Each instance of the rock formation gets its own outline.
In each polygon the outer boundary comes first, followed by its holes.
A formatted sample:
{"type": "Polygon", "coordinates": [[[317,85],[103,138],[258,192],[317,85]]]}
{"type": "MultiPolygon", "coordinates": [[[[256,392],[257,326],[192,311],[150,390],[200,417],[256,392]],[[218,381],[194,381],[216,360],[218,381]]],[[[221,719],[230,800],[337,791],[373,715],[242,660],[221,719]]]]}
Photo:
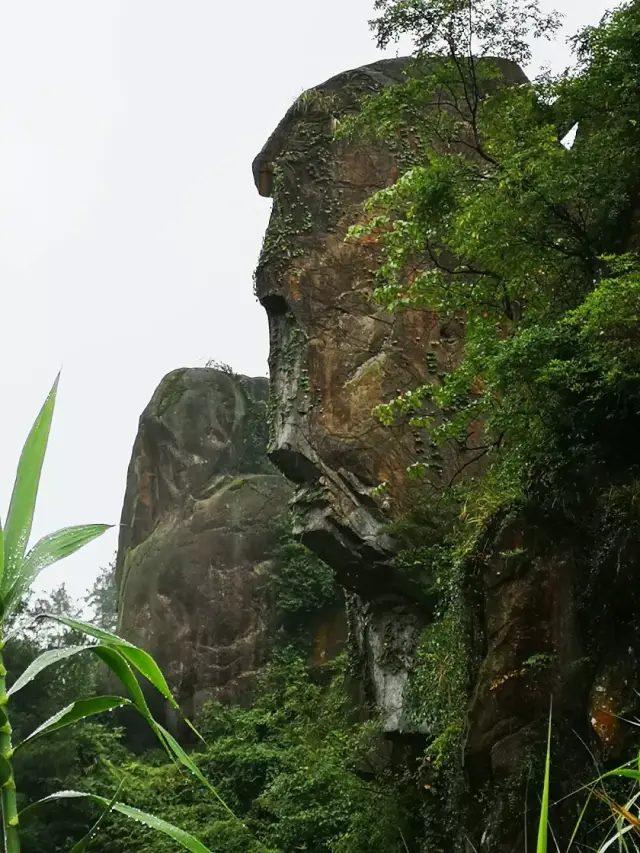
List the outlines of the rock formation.
{"type": "MultiPolygon", "coordinates": [[[[411,485],[405,473],[411,463],[428,462],[439,468],[442,483],[449,482],[473,454],[473,446],[455,453],[436,449],[425,432],[404,426],[384,428],[372,413],[374,406],[451,368],[459,357],[463,334],[463,318],[440,318],[430,311],[409,311],[392,315],[371,303],[377,259],[375,248],[345,242],[346,231],[361,215],[361,203],[377,190],[393,183],[411,160],[411,143],[392,150],[386,145],[339,142],[333,134],[342,116],[356,109],[359,97],[401,82],[407,59],[393,59],[345,72],[305,93],[289,110],[252,164],[258,192],[273,197],[273,210],[256,272],[256,292],[267,312],[270,331],[271,417],[270,458],[297,487],[294,502],[302,540],[334,568],[341,583],[365,599],[358,621],[371,642],[361,643],[378,703],[385,713],[385,727],[391,731],[408,725],[399,704],[408,673],[405,667],[385,672],[378,653],[380,626],[401,622],[402,659],[409,661],[430,607],[421,584],[394,566],[395,544],[388,531],[389,520],[401,516],[411,502],[411,485]],[[375,497],[381,482],[385,488],[384,497],[375,497]]],[[[504,79],[521,83],[527,79],[514,63],[499,60],[504,79]]]]}
{"type": "MultiPolygon", "coordinates": [[[[256,292],[266,310],[270,329],[270,458],[297,487],[293,501],[302,540],[333,567],[341,583],[353,593],[350,614],[352,637],[388,734],[431,733],[407,708],[412,673],[422,665],[414,659],[420,636],[433,619],[432,603],[411,574],[398,569],[393,559],[398,546],[389,532],[389,522],[401,517],[413,500],[406,467],[422,460],[439,467],[442,485],[447,485],[467,461],[473,445],[440,457],[426,434],[406,426],[382,427],[372,414],[373,407],[455,365],[463,346],[464,318],[442,318],[429,311],[388,314],[370,302],[376,264],[375,248],[345,241],[346,230],[360,218],[362,202],[374,192],[394,182],[411,157],[411,150],[337,140],[334,133],[343,115],[357,108],[357,97],[399,83],[406,60],[394,59],[346,72],[305,93],[287,113],[252,164],[258,192],[273,199],[272,213],[256,273],[256,292]]],[[[476,848],[492,852],[522,850],[521,824],[514,829],[513,811],[522,808],[523,774],[532,756],[544,749],[539,737],[552,693],[555,698],[559,726],[589,738],[589,721],[608,745],[612,736],[612,707],[621,708],[633,661],[614,666],[584,651],[589,644],[578,594],[577,553],[545,518],[496,520],[481,558],[470,568],[468,598],[469,641],[466,664],[470,671],[463,736],[463,769],[467,801],[478,805],[467,823],[476,848]],[[619,701],[613,701],[611,684],[618,684],[619,701]]],[[[512,62],[498,62],[506,82],[526,83],[523,73],[512,62]]],[[[572,733],[573,767],[585,767],[578,741],[572,733]]]]}
{"type": "Polygon", "coordinates": [[[117,567],[120,634],[151,652],[157,658],[185,712],[192,717],[205,699],[241,700],[250,688],[255,671],[264,663],[274,619],[272,579],[276,524],[285,515],[292,488],[266,459],[266,405],[269,384],[265,378],[250,379],[214,369],[173,370],[161,383],[141,417],[130,464],[121,523],[117,567]]]}

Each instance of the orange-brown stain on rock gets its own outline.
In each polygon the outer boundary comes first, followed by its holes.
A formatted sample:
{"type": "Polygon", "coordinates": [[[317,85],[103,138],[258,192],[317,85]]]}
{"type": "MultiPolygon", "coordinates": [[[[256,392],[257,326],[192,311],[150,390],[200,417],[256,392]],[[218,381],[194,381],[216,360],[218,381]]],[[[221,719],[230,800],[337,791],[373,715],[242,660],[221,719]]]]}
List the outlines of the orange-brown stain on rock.
{"type": "Polygon", "coordinates": [[[295,302],[299,302],[301,299],[301,279],[304,273],[304,269],[302,267],[294,265],[287,277],[288,287],[288,292],[291,299],[295,302]]]}

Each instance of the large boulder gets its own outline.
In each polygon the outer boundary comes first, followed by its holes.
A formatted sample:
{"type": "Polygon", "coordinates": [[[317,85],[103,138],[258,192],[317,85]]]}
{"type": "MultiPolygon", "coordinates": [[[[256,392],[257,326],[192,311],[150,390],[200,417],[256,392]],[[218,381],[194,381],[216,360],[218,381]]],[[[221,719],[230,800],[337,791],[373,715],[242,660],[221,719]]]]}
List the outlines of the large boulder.
{"type": "Polygon", "coordinates": [[[119,593],[119,633],[155,655],[184,711],[192,716],[207,698],[239,702],[249,694],[254,675],[265,660],[274,620],[272,573],[277,524],[285,514],[292,489],[266,458],[266,406],[269,385],[265,378],[248,378],[212,368],[176,370],[164,378],[141,416],[128,473],[117,560],[117,581],[119,593]]]}

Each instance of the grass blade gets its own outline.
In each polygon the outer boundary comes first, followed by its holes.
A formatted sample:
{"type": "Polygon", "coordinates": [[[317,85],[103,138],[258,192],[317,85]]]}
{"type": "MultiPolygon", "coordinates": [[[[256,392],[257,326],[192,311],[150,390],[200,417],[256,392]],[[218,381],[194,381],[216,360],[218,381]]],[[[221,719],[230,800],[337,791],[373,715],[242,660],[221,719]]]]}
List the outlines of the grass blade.
{"type": "MultiPolygon", "coordinates": [[[[166,821],[147,813],[119,802],[115,802],[110,806],[112,810],[167,836],[191,853],[213,853],[194,836],[166,821]]],[[[97,795],[74,791],[61,791],[46,797],[26,807],[19,815],[21,821],[37,808],[47,803],[72,799],[82,799],[89,800],[103,807],[109,807],[110,801],[106,798],[97,795]]]]}
{"type": "Polygon", "coordinates": [[[93,698],[78,700],[65,707],[39,726],[19,744],[14,748],[17,750],[32,742],[36,739],[47,734],[78,722],[89,717],[117,708],[132,704],[129,700],[118,696],[101,696],[93,698]]]}
{"type": "Polygon", "coordinates": [[[547,853],[548,835],[549,790],[550,786],[550,768],[551,746],[552,716],[552,712],[550,707],[548,727],[547,746],[543,791],[536,849],[537,853],[547,853]]]}
{"type": "Polygon", "coordinates": [[[20,458],[6,522],[4,538],[4,571],[0,588],[0,597],[4,598],[7,591],[15,584],[26,549],[31,531],[42,467],[46,451],[54,409],[59,377],[58,376],[31,430],[23,448],[20,458]]]}

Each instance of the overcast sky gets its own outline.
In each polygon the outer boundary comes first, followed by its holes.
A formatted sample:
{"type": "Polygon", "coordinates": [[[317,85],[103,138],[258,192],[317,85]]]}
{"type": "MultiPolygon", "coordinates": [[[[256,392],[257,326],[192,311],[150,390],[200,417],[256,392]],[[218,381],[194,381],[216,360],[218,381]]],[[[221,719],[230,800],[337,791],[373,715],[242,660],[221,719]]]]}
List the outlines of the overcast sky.
{"type": "MultiPolygon", "coordinates": [[[[227,362],[242,374],[267,375],[267,321],[252,292],[252,277],[271,203],[259,197],[252,183],[251,160],[299,92],[339,72],[380,58],[367,27],[374,0],[243,0],[0,0],[0,279],[2,283],[0,511],[4,519],[22,442],[60,366],[63,372],[34,531],[36,536],[68,524],[119,521],[127,467],[139,415],[162,377],[175,367],[203,365],[209,358],[227,362]]],[[[114,554],[117,534],[113,530],[79,554],[46,571],[40,585],[48,588],[64,580],[78,596],[114,554]]],[[[610,3],[601,0],[565,1],[558,7],[566,14],[568,30],[597,21],[610,3]]],[[[534,61],[564,68],[569,56],[563,42],[537,49],[534,61]]]]}

